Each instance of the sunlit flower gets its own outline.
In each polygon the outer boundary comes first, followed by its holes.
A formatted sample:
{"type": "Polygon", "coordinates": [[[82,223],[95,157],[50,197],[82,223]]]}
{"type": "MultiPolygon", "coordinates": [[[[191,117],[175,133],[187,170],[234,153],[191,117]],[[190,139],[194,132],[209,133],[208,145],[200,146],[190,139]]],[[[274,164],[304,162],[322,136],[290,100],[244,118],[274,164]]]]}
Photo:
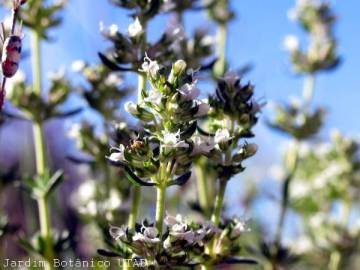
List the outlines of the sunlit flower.
{"type": "Polygon", "coordinates": [[[149,227],[143,226],[141,229],[142,233],[137,232],[132,238],[133,241],[138,241],[147,243],[151,244],[160,242],[160,238],[158,237],[158,233],[157,229],[153,227],[149,227]]]}
{"type": "Polygon", "coordinates": [[[190,84],[186,83],[188,84],[183,85],[179,90],[180,94],[181,93],[184,100],[192,100],[198,97],[200,93],[200,90],[197,88],[196,88],[194,83],[190,84]]]}
{"type": "Polygon", "coordinates": [[[121,227],[111,226],[110,227],[110,235],[116,240],[122,239],[122,238],[126,237],[126,230],[127,230],[126,226],[122,225],[121,227]]]}
{"type": "Polygon", "coordinates": [[[143,29],[141,24],[138,18],[137,17],[133,23],[129,25],[128,30],[129,36],[132,37],[136,37],[143,33],[143,29]]]}
{"type": "Polygon", "coordinates": [[[115,24],[110,25],[109,27],[106,27],[103,22],[100,22],[99,24],[99,28],[101,33],[106,36],[113,37],[115,37],[117,34],[119,30],[118,26],[115,24]]]}
{"type": "Polygon", "coordinates": [[[137,106],[134,102],[130,101],[126,102],[124,106],[126,111],[131,114],[134,115],[138,114],[137,106]]]}
{"type": "Polygon", "coordinates": [[[207,115],[210,109],[210,105],[208,103],[201,101],[197,101],[198,109],[197,113],[193,116],[198,117],[202,117],[207,115]]]}
{"type": "Polygon", "coordinates": [[[73,62],[71,66],[72,71],[76,72],[80,72],[83,71],[86,66],[86,63],[84,61],[80,60],[77,60],[73,62]]]}
{"type": "Polygon", "coordinates": [[[111,153],[109,157],[110,160],[116,162],[120,161],[124,161],[125,160],[124,153],[125,149],[124,145],[120,145],[119,148],[111,148],[117,151],[112,153],[111,153]]]}
{"type": "Polygon", "coordinates": [[[217,144],[226,143],[232,139],[232,138],[228,129],[218,129],[215,134],[214,140],[215,144],[217,144]]]}
{"type": "Polygon", "coordinates": [[[141,71],[145,72],[147,74],[153,78],[156,78],[160,69],[160,67],[157,61],[154,61],[149,58],[150,57],[145,57],[144,62],[142,65],[142,67],[141,71]]]}
{"type": "Polygon", "coordinates": [[[214,144],[208,139],[197,135],[193,137],[193,144],[194,142],[193,150],[191,154],[192,155],[203,154],[207,154],[214,148],[214,144]]]}
{"type": "Polygon", "coordinates": [[[123,80],[119,74],[112,73],[108,75],[104,82],[105,85],[110,87],[114,87],[118,86],[123,83],[123,80]]]}
{"type": "Polygon", "coordinates": [[[294,52],[298,50],[299,48],[299,40],[297,36],[293,35],[289,35],[285,37],[284,42],[284,48],[289,51],[292,52],[294,52]]]}
{"type": "Polygon", "coordinates": [[[172,148],[186,148],[190,146],[185,142],[186,141],[181,140],[180,135],[180,131],[179,131],[175,133],[170,133],[165,131],[163,137],[163,147],[172,148]]]}

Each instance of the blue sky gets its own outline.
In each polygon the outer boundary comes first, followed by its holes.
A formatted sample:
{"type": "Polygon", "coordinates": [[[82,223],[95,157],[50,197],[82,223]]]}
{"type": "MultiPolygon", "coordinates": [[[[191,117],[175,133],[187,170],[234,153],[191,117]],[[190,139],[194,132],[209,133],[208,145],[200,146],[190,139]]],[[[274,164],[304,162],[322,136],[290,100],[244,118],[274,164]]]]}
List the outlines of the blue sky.
{"type": "MultiPolygon", "coordinates": [[[[295,24],[287,20],[286,14],[288,9],[293,6],[294,1],[280,0],[275,1],[259,0],[233,0],[232,3],[238,14],[237,19],[231,23],[230,28],[228,51],[231,67],[235,68],[251,62],[254,66],[253,71],[246,77],[256,85],[257,96],[269,100],[285,100],[290,96],[301,95],[302,80],[291,73],[287,54],[282,48],[282,41],[285,35],[293,33],[298,34],[303,37],[301,29],[295,24]]],[[[334,72],[322,75],[317,81],[315,96],[315,104],[323,104],[329,109],[327,128],[336,127],[348,134],[354,134],[359,133],[360,127],[352,117],[349,119],[348,115],[359,115],[360,107],[357,103],[360,98],[360,78],[358,74],[360,67],[360,39],[356,32],[360,27],[360,19],[358,15],[360,8],[360,1],[354,0],[346,1],[332,1],[339,17],[339,21],[336,27],[336,34],[339,39],[339,51],[343,61],[339,69],[334,72]]],[[[106,48],[107,44],[98,31],[99,20],[108,25],[115,22],[125,32],[131,20],[124,12],[113,6],[106,0],[70,0],[64,18],[64,22],[61,28],[54,30],[52,35],[55,39],[55,43],[48,43],[43,46],[45,54],[43,68],[47,71],[55,70],[61,66],[69,66],[75,59],[84,59],[90,62],[98,62],[97,52],[106,48]]],[[[186,27],[190,32],[194,25],[207,25],[205,19],[206,15],[200,16],[196,13],[186,16],[186,27]]],[[[162,28],[166,22],[165,18],[159,17],[150,26],[150,37],[154,38],[161,33],[157,30],[162,28]]],[[[268,134],[262,134],[261,139],[268,141],[268,134]]],[[[26,62],[22,67],[29,71],[29,66],[26,62]]],[[[212,30],[212,25],[207,26],[212,30]]],[[[302,40],[306,43],[306,38],[302,40]]]]}
{"type": "MultiPolygon", "coordinates": [[[[245,79],[250,80],[256,87],[257,97],[268,100],[287,100],[289,96],[301,96],[302,79],[291,74],[287,53],[282,49],[282,42],[285,35],[290,34],[299,34],[306,46],[306,40],[299,26],[288,20],[287,11],[294,5],[295,1],[289,0],[233,0],[232,4],[238,15],[236,20],[231,23],[229,30],[228,56],[232,68],[236,68],[248,63],[253,64],[254,68],[245,79]]],[[[330,129],[336,127],[346,134],[355,135],[360,134],[360,126],[357,117],[360,113],[360,38],[358,32],[360,28],[360,1],[356,0],[331,1],[339,18],[336,28],[336,35],[339,40],[339,53],[344,61],[336,72],[321,75],[317,80],[314,100],[315,104],[321,104],[326,106],[328,110],[327,122],[323,133],[325,137],[330,129]]],[[[121,30],[126,31],[127,27],[131,20],[124,12],[113,6],[106,0],[70,0],[64,16],[64,22],[61,28],[56,29],[52,32],[55,42],[43,45],[44,53],[44,72],[53,71],[62,66],[70,66],[74,60],[83,59],[91,63],[98,63],[97,52],[105,49],[108,45],[99,32],[99,21],[103,21],[107,25],[114,23],[118,24],[121,30]]],[[[256,131],[257,136],[255,140],[260,146],[260,152],[251,164],[257,164],[262,163],[265,167],[280,159],[280,145],[287,140],[278,134],[272,133],[261,122],[256,131]]],[[[192,13],[185,17],[186,29],[190,31],[198,24],[213,29],[213,25],[207,23],[205,14],[192,13]]],[[[166,18],[160,17],[149,25],[150,38],[153,39],[160,35],[160,31],[166,23],[166,18]]],[[[30,73],[29,61],[24,61],[21,67],[30,73]]],[[[25,44],[29,41],[29,36],[24,36],[25,49],[29,47],[25,44]]],[[[233,183],[235,190],[238,185],[233,183]]]]}

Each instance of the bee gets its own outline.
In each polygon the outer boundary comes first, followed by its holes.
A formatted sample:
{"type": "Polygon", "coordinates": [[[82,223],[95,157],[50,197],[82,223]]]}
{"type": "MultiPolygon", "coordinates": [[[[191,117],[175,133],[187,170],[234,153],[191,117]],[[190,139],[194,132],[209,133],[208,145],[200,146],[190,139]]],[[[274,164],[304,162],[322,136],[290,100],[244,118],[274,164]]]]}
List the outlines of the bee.
{"type": "Polygon", "coordinates": [[[133,150],[139,149],[143,148],[145,144],[144,143],[143,141],[139,140],[132,140],[130,144],[130,148],[133,150]]]}

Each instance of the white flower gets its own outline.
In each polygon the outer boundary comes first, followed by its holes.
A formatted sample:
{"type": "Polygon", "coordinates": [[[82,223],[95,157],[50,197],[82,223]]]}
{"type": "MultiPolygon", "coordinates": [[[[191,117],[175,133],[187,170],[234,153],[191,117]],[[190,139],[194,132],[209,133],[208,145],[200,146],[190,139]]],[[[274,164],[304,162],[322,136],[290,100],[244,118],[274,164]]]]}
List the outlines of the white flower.
{"type": "Polygon", "coordinates": [[[246,222],[245,222],[238,220],[236,220],[237,222],[235,226],[233,228],[230,235],[231,238],[235,238],[239,237],[242,233],[251,230],[247,227],[246,222]]]}
{"type": "Polygon", "coordinates": [[[115,152],[110,154],[109,158],[110,160],[115,162],[119,161],[123,161],[125,160],[124,153],[125,149],[124,145],[120,145],[119,148],[111,148],[117,151],[115,152]]]}
{"type": "Polygon", "coordinates": [[[312,250],[314,246],[313,243],[313,241],[307,236],[300,236],[299,238],[290,243],[291,246],[294,251],[298,254],[303,254],[312,250]]]}
{"type": "Polygon", "coordinates": [[[199,95],[200,94],[200,90],[197,88],[196,88],[194,83],[190,84],[186,83],[186,84],[182,86],[179,90],[180,94],[181,93],[184,100],[191,100],[196,99],[199,95]]]}
{"type": "Polygon", "coordinates": [[[100,31],[103,35],[111,37],[115,37],[118,32],[118,30],[119,30],[117,25],[113,24],[108,27],[109,28],[105,27],[105,26],[103,22],[100,22],[99,25],[100,31]]]}
{"type": "Polygon", "coordinates": [[[71,66],[72,71],[76,72],[80,72],[86,67],[86,63],[84,61],[80,60],[77,60],[73,62],[71,66]]]}
{"type": "Polygon", "coordinates": [[[165,216],[164,223],[168,226],[172,226],[179,223],[185,223],[185,222],[180,214],[177,214],[175,217],[170,215],[167,212],[166,214],[166,218],[165,216]]]}
{"type": "Polygon", "coordinates": [[[224,75],[224,79],[228,85],[235,85],[236,82],[240,79],[239,75],[235,72],[231,71],[229,71],[224,75]]]}
{"type": "Polygon", "coordinates": [[[202,241],[206,235],[213,234],[219,234],[223,231],[221,229],[216,226],[213,222],[209,221],[205,221],[201,223],[202,226],[203,227],[195,231],[195,241],[198,242],[202,241]]]}
{"type": "Polygon", "coordinates": [[[214,148],[214,144],[210,142],[210,140],[198,135],[195,135],[193,138],[194,146],[193,150],[191,154],[192,155],[203,154],[207,154],[214,148]]]}
{"type": "Polygon", "coordinates": [[[159,106],[161,104],[162,96],[161,92],[158,91],[154,89],[153,89],[148,92],[148,96],[143,100],[146,102],[148,102],[153,104],[157,106],[159,106]]]}
{"type": "Polygon", "coordinates": [[[285,37],[284,42],[284,48],[289,51],[292,52],[294,52],[298,50],[299,48],[299,40],[297,36],[293,35],[289,35],[285,37]]]}
{"type": "Polygon", "coordinates": [[[82,202],[87,202],[96,196],[96,190],[97,189],[95,181],[91,180],[88,180],[80,185],[78,189],[77,195],[78,199],[82,202]]]}
{"type": "Polygon", "coordinates": [[[97,212],[97,204],[95,200],[91,200],[84,205],[79,207],[79,213],[85,215],[96,216],[97,212]]]}
{"type": "Polygon", "coordinates": [[[168,227],[169,225],[170,235],[179,240],[184,240],[188,242],[189,243],[193,243],[195,239],[195,234],[192,230],[188,230],[188,226],[182,216],[178,214],[176,217],[171,216],[167,214],[165,218],[165,223],[168,227]]]}
{"type": "Polygon", "coordinates": [[[142,69],[140,70],[146,73],[152,77],[152,78],[156,78],[160,69],[160,67],[157,61],[153,61],[148,57],[146,56],[144,59],[144,63],[142,65],[142,69]]]}
{"type": "Polygon", "coordinates": [[[143,31],[142,25],[141,24],[138,18],[137,17],[133,23],[129,25],[128,29],[128,33],[130,37],[136,37],[140,35],[143,31]]]}
{"type": "Polygon", "coordinates": [[[69,138],[76,139],[80,137],[81,135],[81,129],[82,129],[81,125],[82,124],[76,123],[72,125],[67,133],[67,135],[69,138]]]}
{"type": "Polygon", "coordinates": [[[114,210],[118,209],[121,206],[122,202],[121,197],[120,199],[119,193],[115,190],[110,190],[109,198],[104,202],[104,209],[109,210],[114,210]]]}
{"type": "Polygon", "coordinates": [[[214,140],[215,144],[225,143],[231,140],[233,138],[230,135],[230,134],[229,130],[224,128],[225,129],[218,129],[215,134],[214,140]]]}
{"type": "Polygon", "coordinates": [[[197,101],[198,109],[197,113],[193,116],[198,117],[206,116],[207,115],[209,110],[210,110],[210,105],[205,102],[201,101],[197,101]]]}
{"type": "Polygon", "coordinates": [[[180,140],[180,129],[178,132],[174,133],[169,133],[165,131],[164,133],[163,140],[163,147],[174,148],[180,148],[178,147],[186,148],[190,146],[185,142],[186,141],[180,140]]]}
{"type": "Polygon", "coordinates": [[[126,226],[122,225],[124,226],[118,227],[114,226],[110,226],[110,234],[115,240],[119,240],[118,239],[126,237],[126,230],[127,230],[126,226]]]}
{"type": "Polygon", "coordinates": [[[48,72],[47,76],[50,80],[54,81],[58,81],[62,80],[65,76],[65,68],[63,65],[58,71],[52,72],[48,72]]]}
{"type": "Polygon", "coordinates": [[[159,243],[160,241],[160,239],[158,237],[158,232],[156,228],[152,227],[147,227],[143,226],[142,229],[142,233],[137,233],[133,236],[132,240],[135,241],[139,241],[149,243],[159,243]]]}
{"type": "Polygon", "coordinates": [[[200,43],[201,43],[202,46],[211,46],[215,44],[215,41],[214,37],[210,36],[211,35],[207,35],[204,37],[203,38],[200,43]]]}
{"type": "Polygon", "coordinates": [[[112,87],[117,86],[121,84],[122,84],[123,81],[120,75],[119,77],[119,74],[116,74],[112,73],[108,75],[104,82],[105,85],[108,86],[112,87]]]}
{"type": "Polygon", "coordinates": [[[137,105],[133,102],[130,101],[126,102],[124,106],[126,111],[129,113],[133,115],[137,115],[138,114],[137,105]]]}

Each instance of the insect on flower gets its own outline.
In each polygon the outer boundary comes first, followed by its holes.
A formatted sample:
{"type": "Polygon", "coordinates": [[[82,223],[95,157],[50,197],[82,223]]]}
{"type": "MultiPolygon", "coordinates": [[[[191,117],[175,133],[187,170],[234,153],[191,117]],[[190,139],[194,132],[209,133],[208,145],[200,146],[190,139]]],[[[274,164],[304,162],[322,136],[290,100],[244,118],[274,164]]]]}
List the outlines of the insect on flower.
{"type": "Polygon", "coordinates": [[[144,147],[144,142],[139,140],[132,140],[131,143],[130,148],[134,150],[136,149],[140,149],[140,148],[144,147]]]}

